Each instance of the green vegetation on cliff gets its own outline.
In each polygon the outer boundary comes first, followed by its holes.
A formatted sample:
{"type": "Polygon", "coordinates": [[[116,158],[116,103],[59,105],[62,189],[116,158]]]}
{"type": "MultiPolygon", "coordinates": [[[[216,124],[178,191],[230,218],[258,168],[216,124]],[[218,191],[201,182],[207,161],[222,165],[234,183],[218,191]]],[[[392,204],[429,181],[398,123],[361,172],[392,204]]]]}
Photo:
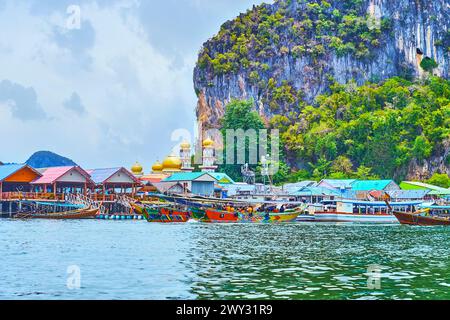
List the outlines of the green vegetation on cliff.
{"type": "MultiPolygon", "coordinates": [[[[399,78],[393,78],[379,84],[368,84],[358,87],[353,83],[345,85],[334,84],[331,94],[318,96],[315,105],[300,105],[300,112],[274,116],[270,123],[270,127],[280,129],[282,147],[290,160],[283,155],[280,165],[282,169],[276,177],[276,182],[293,181],[310,178],[319,179],[327,177],[332,178],[356,178],[363,179],[392,178],[403,179],[407,168],[413,159],[419,163],[428,158],[440,148],[444,140],[450,139],[450,81],[431,76],[428,80],[412,82],[399,78]],[[295,168],[291,169],[285,163],[293,159],[295,168]]],[[[253,101],[234,101],[227,106],[227,110],[222,122],[222,129],[263,129],[263,122],[252,108],[253,101]]],[[[240,166],[222,166],[224,170],[234,178],[238,179],[240,175],[240,166]]],[[[435,176],[436,184],[445,185],[441,176],[435,176]]]]}
{"type": "Polygon", "coordinates": [[[298,160],[298,165],[316,176],[325,176],[333,174],[337,177],[351,176],[353,171],[362,167],[371,169],[371,174],[389,179],[397,174],[401,179],[412,159],[420,162],[428,158],[440,148],[443,141],[450,138],[450,81],[435,77],[431,77],[423,81],[412,82],[399,78],[392,78],[380,84],[368,84],[358,87],[353,83],[345,85],[334,84],[331,94],[317,96],[315,106],[302,105],[299,112],[275,116],[271,121],[271,126],[280,129],[284,146],[291,157],[298,160]]]}
{"type": "MultiPolygon", "coordinates": [[[[271,11],[267,5],[256,6],[251,10],[232,21],[225,23],[218,34],[209,42],[215,46],[204,46],[199,59],[199,67],[212,69],[215,75],[220,75],[238,71],[242,68],[252,70],[255,80],[258,80],[258,73],[264,73],[270,70],[269,64],[261,62],[275,55],[291,55],[295,58],[309,56],[316,60],[331,50],[335,51],[339,57],[350,53],[360,59],[371,58],[373,49],[380,47],[384,39],[383,32],[389,30],[391,26],[389,19],[385,18],[379,21],[367,14],[364,10],[361,0],[344,0],[338,8],[333,8],[331,4],[324,0],[320,1],[291,0],[291,1],[279,1],[279,7],[277,11],[271,11]],[[292,1],[296,1],[305,5],[306,10],[286,10],[292,1]]],[[[268,83],[259,83],[264,87],[268,83]]]]}

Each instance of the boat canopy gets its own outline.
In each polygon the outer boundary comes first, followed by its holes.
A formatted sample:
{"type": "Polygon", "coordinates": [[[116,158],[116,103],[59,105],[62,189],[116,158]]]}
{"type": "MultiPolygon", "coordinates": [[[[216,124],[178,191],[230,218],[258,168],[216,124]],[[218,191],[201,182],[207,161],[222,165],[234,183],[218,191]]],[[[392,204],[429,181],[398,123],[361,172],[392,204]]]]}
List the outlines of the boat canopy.
{"type": "MultiPolygon", "coordinates": [[[[324,201],[326,202],[330,202],[350,204],[362,206],[380,207],[384,207],[388,205],[383,201],[365,201],[345,200],[334,200],[332,201],[324,201]]],[[[390,205],[394,207],[397,206],[417,206],[423,203],[423,201],[411,201],[407,202],[389,202],[390,205]]]]}
{"type": "Polygon", "coordinates": [[[421,208],[426,209],[435,209],[450,210],[450,205],[441,206],[439,205],[420,205],[421,208]]]}

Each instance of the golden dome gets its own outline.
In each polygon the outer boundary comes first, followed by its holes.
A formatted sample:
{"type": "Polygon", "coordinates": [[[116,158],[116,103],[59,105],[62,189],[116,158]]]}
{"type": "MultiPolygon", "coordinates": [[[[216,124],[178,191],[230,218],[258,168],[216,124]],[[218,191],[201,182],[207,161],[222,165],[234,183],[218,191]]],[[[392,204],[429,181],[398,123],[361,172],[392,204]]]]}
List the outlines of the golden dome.
{"type": "Polygon", "coordinates": [[[185,141],[183,142],[182,142],[180,146],[182,150],[183,149],[190,149],[191,147],[190,143],[186,141],[185,141]]]}
{"type": "Polygon", "coordinates": [[[131,168],[132,173],[135,175],[141,175],[143,173],[143,169],[142,165],[140,165],[137,161],[131,168]]]}
{"type": "Polygon", "coordinates": [[[214,141],[209,138],[208,138],[204,140],[203,143],[203,147],[210,147],[214,146],[214,141]]]}
{"type": "Polygon", "coordinates": [[[180,158],[174,155],[169,155],[163,162],[163,171],[180,171],[182,166],[182,163],[180,158]]]}
{"type": "Polygon", "coordinates": [[[160,172],[164,169],[163,164],[161,164],[158,160],[152,167],[152,171],[155,172],[160,172]]]}

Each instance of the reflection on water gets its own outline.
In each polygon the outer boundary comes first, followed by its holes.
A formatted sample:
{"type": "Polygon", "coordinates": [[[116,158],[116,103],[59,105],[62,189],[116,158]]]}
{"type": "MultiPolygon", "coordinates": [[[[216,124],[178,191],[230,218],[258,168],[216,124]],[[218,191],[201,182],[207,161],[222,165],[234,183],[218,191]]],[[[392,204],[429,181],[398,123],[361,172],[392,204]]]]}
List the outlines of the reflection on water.
{"type": "Polygon", "coordinates": [[[395,226],[304,224],[278,225],[212,225],[193,223],[174,225],[151,224],[144,222],[74,221],[20,221],[0,220],[0,253],[2,264],[0,276],[0,298],[7,299],[245,299],[449,299],[450,276],[449,263],[450,250],[447,245],[450,235],[450,229],[395,226]],[[74,290],[67,289],[67,268],[71,265],[79,266],[81,271],[81,288],[74,290]],[[377,272],[373,280],[370,266],[376,266],[377,272]]]}

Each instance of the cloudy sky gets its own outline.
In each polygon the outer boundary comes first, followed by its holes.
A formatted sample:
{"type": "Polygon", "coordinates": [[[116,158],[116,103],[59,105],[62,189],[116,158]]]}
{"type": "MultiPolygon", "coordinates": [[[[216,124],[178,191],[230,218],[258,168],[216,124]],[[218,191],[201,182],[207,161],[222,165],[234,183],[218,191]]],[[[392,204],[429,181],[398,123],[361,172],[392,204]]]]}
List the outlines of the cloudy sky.
{"type": "Polygon", "coordinates": [[[223,22],[263,0],[7,0],[0,0],[0,162],[24,162],[34,151],[49,150],[68,157],[85,167],[129,166],[139,160],[148,169],[155,160],[165,157],[179,141],[171,141],[173,131],[182,128],[194,132],[196,99],[192,82],[192,72],[201,44],[216,33],[223,22]],[[78,26],[78,7],[81,22],[78,26]]]}

